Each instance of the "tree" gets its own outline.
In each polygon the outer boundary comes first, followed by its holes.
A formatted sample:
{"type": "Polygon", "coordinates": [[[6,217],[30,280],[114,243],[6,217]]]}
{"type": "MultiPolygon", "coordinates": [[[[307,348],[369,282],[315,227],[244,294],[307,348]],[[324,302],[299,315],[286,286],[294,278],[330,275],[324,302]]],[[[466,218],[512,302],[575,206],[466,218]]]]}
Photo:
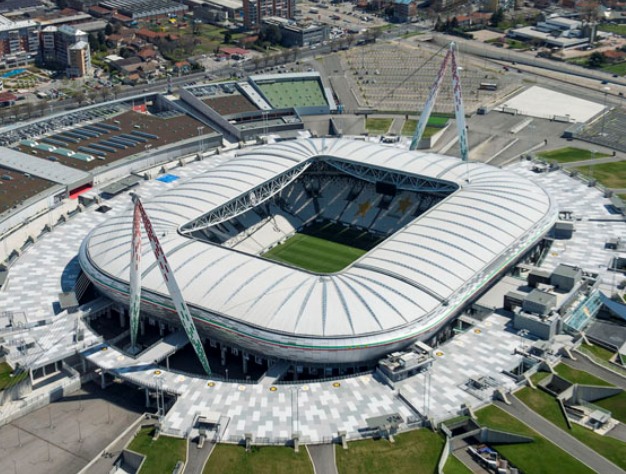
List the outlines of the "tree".
{"type": "Polygon", "coordinates": [[[107,23],[104,31],[107,36],[108,36],[114,33],[112,32],[114,31],[112,25],[109,23],[107,23]]]}
{"type": "Polygon", "coordinates": [[[85,95],[83,91],[77,91],[74,95],[74,99],[75,99],[79,106],[85,101],[85,95]]]}
{"type": "Polygon", "coordinates": [[[489,22],[491,26],[496,27],[504,20],[504,11],[502,8],[498,8],[492,15],[489,22]]]}
{"type": "Polygon", "coordinates": [[[591,54],[588,59],[587,62],[588,67],[593,68],[598,68],[602,66],[605,60],[604,56],[601,53],[596,51],[591,54]]]}
{"type": "Polygon", "coordinates": [[[223,32],[224,40],[224,44],[230,44],[232,40],[232,33],[228,30],[227,30],[223,32]]]}
{"type": "Polygon", "coordinates": [[[278,26],[273,24],[267,27],[264,32],[264,39],[273,45],[280,44],[282,39],[282,35],[278,26]]]}
{"type": "Polygon", "coordinates": [[[99,45],[98,38],[97,36],[93,34],[89,34],[88,37],[88,41],[91,51],[98,51],[99,49],[99,45]]]}

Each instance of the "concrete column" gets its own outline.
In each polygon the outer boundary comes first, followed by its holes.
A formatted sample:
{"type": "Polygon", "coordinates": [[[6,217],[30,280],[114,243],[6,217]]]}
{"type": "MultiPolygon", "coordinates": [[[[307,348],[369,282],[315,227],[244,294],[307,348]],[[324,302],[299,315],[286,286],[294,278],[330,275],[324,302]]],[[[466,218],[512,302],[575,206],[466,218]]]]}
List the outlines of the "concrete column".
{"type": "Polygon", "coordinates": [[[169,356],[167,356],[166,359],[166,367],[169,371],[170,368],[169,361],[169,356]]]}
{"type": "Polygon", "coordinates": [[[165,324],[161,322],[159,324],[159,333],[160,337],[164,337],[165,333],[165,324]]]}
{"type": "Polygon", "coordinates": [[[140,322],[140,332],[141,336],[144,336],[145,334],[145,320],[141,319],[140,322]]]}
{"type": "Polygon", "coordinates": [[[149,389],[147,388],[144,389],[145,393],[145,404],[146,408],[149,408],[150,406],[150,404],[149,389]]]}
{"type": "Polygon", "coordinates": [[[227,348],[225,346],[221,345],[220,344],[221,361],[221,365],[224,366],[226,365],[226,352],[227,348]]]}
{"type": "Polygon", "coordinates": [[[120,307],[119,309],[120,327],[123,328],[125,327],[125,320],[124,309],[120,307]]]}
{"type": "Polygon", "coordinates": [[[247,374],[248,372],[248,355],[244,352],[242,350],[242,369],[244,374],[247,374]]]}
{"type": "Polygon", "coordinates": [[[86,373],[87,371],[87,367],[86,360],[84,357],[82,360],[82,369],[83,373],[86,373]]]}
{"type": "Polygon", "coordinates": [[[106,388],[105,383],[105,373],[103,372],[100,373],[101,385],[101,389],[105,389],[106,388]]]}

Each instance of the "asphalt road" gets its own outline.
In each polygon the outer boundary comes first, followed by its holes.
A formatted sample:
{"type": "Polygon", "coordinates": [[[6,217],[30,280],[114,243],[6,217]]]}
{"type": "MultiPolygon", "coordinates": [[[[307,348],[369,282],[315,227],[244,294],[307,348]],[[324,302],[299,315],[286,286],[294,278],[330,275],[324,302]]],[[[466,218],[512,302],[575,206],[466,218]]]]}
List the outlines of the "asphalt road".
{"type": "Polygon", "coordinates": [[[623,474],[624,471],[603,457],[575,438],[542,417],[529,408],[514,396],[510,396],[511,406],[499,401],[494,403],[500,408],[524,423],[559,447],[564,450],[577,459],[585,464],[596,472],[606,474],[623,474]]]}
{"type": "Polygon", "coordinates": [[[336,474],[338,473],[335,462],[335,456],[334,452],[335,446],[332,444],[324,444],[320,445],[307,445],[306,447],[313,462],[316,474],[336,474]]]}

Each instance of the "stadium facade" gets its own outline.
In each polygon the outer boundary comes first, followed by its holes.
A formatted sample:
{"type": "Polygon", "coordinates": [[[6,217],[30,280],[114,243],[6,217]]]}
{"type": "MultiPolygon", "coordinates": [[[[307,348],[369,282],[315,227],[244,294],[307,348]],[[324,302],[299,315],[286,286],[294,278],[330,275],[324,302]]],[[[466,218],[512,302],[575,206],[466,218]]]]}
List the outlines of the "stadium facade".
{"type": "MultiPolygon", "coordinates": [[[[405,150],[349,139],[307,139],[249,148],[221,165],[160,194],[144,204],[201,335],[210,340],[262,358],[289,360],[301,365],[366,363],[415,342],[432,338],[496,278],[528,252],[552,227],[558,215],[556,205],[542,188],[520,175],[481,163],[465,162],[453,157],[405,150]],[[263,258],[262,254],[305,227],[323,220],[383,236],[379,244],[337,273],[321,274],[263,258]]],[[[104,295],[128,306],[132,215],[131,206],[128,211],[93,230],[83,242],[79,256],[82,270],[104,295]]],[[[179,326],[177,314],[145,240],[142,303],[142,313],[179,326]]]]}

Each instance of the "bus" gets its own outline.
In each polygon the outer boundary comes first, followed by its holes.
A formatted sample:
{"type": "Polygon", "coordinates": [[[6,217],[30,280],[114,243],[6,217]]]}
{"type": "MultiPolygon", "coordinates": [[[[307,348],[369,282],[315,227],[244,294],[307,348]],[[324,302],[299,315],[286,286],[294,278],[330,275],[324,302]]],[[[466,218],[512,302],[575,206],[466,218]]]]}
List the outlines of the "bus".
{"type": "Polygon", "coordinates": [[[496,91],[497,89],[497,85],[496,83],[482,82],[479,87],[480,90],[492,91],[496,91]]]}

